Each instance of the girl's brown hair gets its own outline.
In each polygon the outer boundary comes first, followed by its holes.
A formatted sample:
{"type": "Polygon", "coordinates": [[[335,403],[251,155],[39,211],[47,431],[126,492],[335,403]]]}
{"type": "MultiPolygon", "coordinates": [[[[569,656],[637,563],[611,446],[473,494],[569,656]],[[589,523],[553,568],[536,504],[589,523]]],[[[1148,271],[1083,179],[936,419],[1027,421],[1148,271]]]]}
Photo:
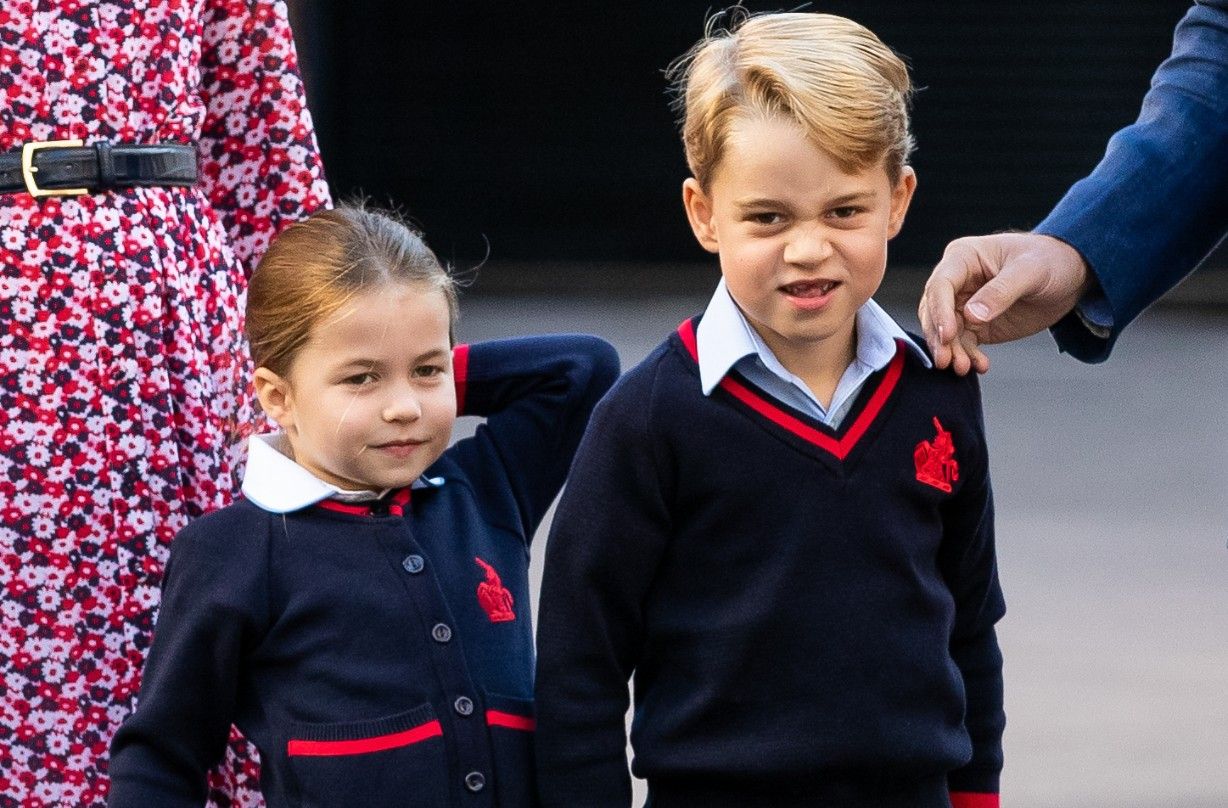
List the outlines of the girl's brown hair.
{"type": "Polygon", "coordinates": [[[292,225],[275,238],[253,273],[249,284],[246,314],[246,331],[255,365],[285,376],[299,350],[309,339],[312,327],[340,311],[353,296],[381,285],[396,282],[422,285],[443,294],[449,308],[450,323],[454,326],[457,315],[457,292],[454,278],[425,243],[421,234],[392,213],[370,209],[358,203],[315,213],[307,219],[292,225]]]}

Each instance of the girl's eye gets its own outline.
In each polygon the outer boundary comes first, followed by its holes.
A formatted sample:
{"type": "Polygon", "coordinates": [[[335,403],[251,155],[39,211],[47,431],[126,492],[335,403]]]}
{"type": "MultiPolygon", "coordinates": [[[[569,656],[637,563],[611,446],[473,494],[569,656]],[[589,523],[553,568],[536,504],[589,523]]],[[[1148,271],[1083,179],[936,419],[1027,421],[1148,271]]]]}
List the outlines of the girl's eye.
{"type": "Polygon", "coordinates": [[[367,372],[367,373],[356,374],[346,378],[343,381],[344,384],[356,386],[362,386],[374,382],[377,378],[374,373],[367,372]]]}
{"type": "Polygon", "coordinates": [[[426,378],[437,376],[445,372],[443,366],[433,365],[426,365],[415,368],[414,375],[419,377],[426,378]]]}

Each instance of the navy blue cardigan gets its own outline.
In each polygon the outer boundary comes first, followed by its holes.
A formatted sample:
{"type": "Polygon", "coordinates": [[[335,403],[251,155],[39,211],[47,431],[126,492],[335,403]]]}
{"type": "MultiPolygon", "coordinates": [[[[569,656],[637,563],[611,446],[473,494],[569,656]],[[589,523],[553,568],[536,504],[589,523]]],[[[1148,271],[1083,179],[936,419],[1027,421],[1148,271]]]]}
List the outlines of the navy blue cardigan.
{"type": "Polygon", "coordinates": [[[263,789],[269,808],[288,806],[495,806],[521,808],[532,804],[532,635],[527,574],[528,542],[563,480],[592,408],[617,376],[618,359],[609,345],[593,337],[567,336],[506,340],[456,349],[457,384],[464,413],[488,417],[474,436],[451,447],[427,473],[444,479],[442,486],[396,492],[370,509],[327,502],[282,516],[242,501],[195,521],[174,540],[166,573],[162,605],[136,711],[115,734],[110,768],[112,808],[203,806],[206,794],[205,772],[220,759],[232,721],[260,748],[263,789]]]}
{"type": "Polygon", "coordinates": [[[735,371],[707,398],[701,392],[691,321],[616,384],[595,412],[552,524],[539,613],[537,694],[539,786],[545,806],[627,808],[632,798],[625,757],[628,678],[634,673],[633,772],[648,779],[653,807],[860,806],[907,808],[996,805],[1003,729],[1001,659],[993,627],[1004,611],[994,557],[991,494],[977,380],[927,369],[902,346],[890,366],[871,377],[838,432],[776,402],[735,371]]]}

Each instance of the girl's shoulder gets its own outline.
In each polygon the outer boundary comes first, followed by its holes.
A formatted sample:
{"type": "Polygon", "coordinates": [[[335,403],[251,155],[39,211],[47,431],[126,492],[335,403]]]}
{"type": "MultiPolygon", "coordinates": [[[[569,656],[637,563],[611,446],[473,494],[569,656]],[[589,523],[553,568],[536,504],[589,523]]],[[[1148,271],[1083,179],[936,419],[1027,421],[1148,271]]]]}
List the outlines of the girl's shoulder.
{"type": "Polygon", "coordinates": [[[265,511],[241,496],[234,503],[196,518],[180,531],[171,546],[172,555],[188,553],[242,559],[250,553],[264,554],[271,520],[279,515],[265,511]]]}

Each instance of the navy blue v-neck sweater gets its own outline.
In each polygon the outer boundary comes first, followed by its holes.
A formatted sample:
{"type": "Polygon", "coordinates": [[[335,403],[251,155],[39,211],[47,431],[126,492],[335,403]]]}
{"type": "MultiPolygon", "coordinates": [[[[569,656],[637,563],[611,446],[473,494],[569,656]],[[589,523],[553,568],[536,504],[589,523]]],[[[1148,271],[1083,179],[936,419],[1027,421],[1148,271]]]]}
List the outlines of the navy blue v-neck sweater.
{"type": "Polygon", "coordinates": [[[993,626],[1005,611],[996,573],[986,451],[977,380],[928,369],[901,346],[890,366],[871,377],[837,432],[769,397],[735,371],[707,398],[700,389],[692,320],[614,386],[595,412],[552,525],[539,615],[537,684],[539,785],[546,806],[630,806],[625,753],[628,678],[634,674],[633,772],[647,779],[653,807],[854,806],[861,808],[949,808],[950,804],[996,805],[1003,725],[1001,661],[993,626]]]}
{"type": "Polygon", "coordinates": [[[593,406],[617,376],[617,358],[609,344],[592,337],[560,336],[508,340],[458,348],[455,363],[461,413],[487,416],[475,435],[448,449],[426,474],[445,479],[440,486],[395,492],[370,508],[326,501],[288,514],[268,513],[245,499],[190,524],[173,541],[158,621],[136,709],[113,739],[111,808],[199,808],[205,803],[205,773],[221,756],[232,721],[260,748],[263,791],[269,808],[312,806],[319,808],[527,808],[535,803],[532,773],[532,640],[527,571],[529,539],[560,486],[593,406]]]}

